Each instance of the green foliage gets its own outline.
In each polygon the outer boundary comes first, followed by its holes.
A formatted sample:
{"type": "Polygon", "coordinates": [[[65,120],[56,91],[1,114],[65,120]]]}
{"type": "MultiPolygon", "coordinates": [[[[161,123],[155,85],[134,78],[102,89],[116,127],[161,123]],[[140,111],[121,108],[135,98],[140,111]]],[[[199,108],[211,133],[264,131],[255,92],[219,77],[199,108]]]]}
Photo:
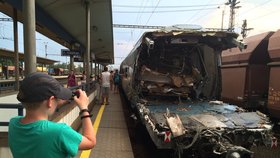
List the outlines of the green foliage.
{"type": "Polygon", "coordinates": [[[59,68],[68,69],[70,66],[71,65],[66,63],[63,63],[59,64],[49,65],[48,68],[59,68]]]}
{"type": "Polygon", "coordinates": [[[0,58],[0,66],[13,66],[14,64],[14,60],[13,62],[12,58],[0,58]]]}

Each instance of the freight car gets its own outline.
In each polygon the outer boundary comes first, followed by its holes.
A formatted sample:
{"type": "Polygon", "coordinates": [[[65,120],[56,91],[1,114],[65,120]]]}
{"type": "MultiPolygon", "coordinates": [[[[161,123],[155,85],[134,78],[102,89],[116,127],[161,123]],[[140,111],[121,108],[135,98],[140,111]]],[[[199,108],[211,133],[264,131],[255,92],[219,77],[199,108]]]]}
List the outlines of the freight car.
{"type": "Polygon", "coordinates": [[[226,104],[215,99],[220,99],[221,89],[221,51],[238,46],[242,48],[244,45],[236,40],[238,35],[233,32],[197,30],[187,29],[177,26],[166,28],[162,30],[144,33],[130,53],[121,64],[120,69],[120,73],[122,74],[121,87],[132,108],[135,112],[138,119],[145,127],[155,145],[159,149],[173,149],[176,157],[181,157],[183,153],[190,153],[196,157],[231,157],[235,158],[240,157],[251,157],[252,153],[249,149],[251,145],[269,145],[272,137],[271,130],[272,126],[265,114],[258,112],[247,112],[237,106],[226,104]]]}
{"type": "Polygon", "coordinates": [[[259,109],[265,110],[268,93],[269,73],[269,67],[266,65],[270,62],[270,58],[267,50],[268,46],[269,39],[273,34],[273,32],[266,32],[261,34],[260,34],[246,38],[244,41],[247,45],[247,49],[243,50],[236,48],[226,50],[222,52],[222,100],[235,104],[244,108],[253,109],[259,109]]]}
{"type": "Polygon", "coordinates": [[[275,118],[278,122],[280,119],[280,85],[279,81],[280,67],[280,42],[279,44],[280,36],[280,30],[278,30],[270,37],[268,47],[268,51],[271,62],[269,63],[268,64],[270,72],[269,77],[268,98],[268,102],[267,106],[269,115],[273,118],[275,118]]]}
{"type": "Polygon", "coordinates": [[[279,76],[280,68],[279,70],[280,62],[280,46],[279,42],[280,38],[280,30],[274,32],[267,32],[252,36],[244,39],[248,47],[247,49],[242,51],[237,48],[229,49],[222,52],[222,66],[221,70],[222,74],[222,100],[238,105],[244,108],[247,108],[255,110],[261,110],[266,113],[274,120],[278,122],[280,119],[280,91],[279,76]]]}

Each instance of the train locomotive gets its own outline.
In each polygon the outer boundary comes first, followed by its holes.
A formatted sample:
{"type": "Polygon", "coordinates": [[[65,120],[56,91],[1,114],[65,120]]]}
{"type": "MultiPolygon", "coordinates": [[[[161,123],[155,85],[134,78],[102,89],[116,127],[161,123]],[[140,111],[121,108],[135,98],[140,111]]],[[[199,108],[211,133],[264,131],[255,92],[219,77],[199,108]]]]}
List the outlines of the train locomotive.
{"type": "Polygon", "coordinates": [[[236,47],[243,49],[247,46],[237,40],[238,35],[232,32],[185,28],[178,26],[172,26],[161,30],[153,31],[144,33],[130,53],[121,64],[120,71],[122,77],[121,82],[121,87],[126,97],[130,103],[130,107],[134,110],[138,119],[144,125],[150,136],[153,142],[158,149],[174,149],[176,157],[181,157],[186,153],[191,153],[197,157],[223,157],[227,158],[234,157],[252,157],[253,153],[249,150],[252,145],[270,145],[272,137],[272,126],[268,117],[260,112],[248,112],[241,108],[234,105],[230,105],[218,100],[221,94],[221,51],[231,48],[236,47]]]}

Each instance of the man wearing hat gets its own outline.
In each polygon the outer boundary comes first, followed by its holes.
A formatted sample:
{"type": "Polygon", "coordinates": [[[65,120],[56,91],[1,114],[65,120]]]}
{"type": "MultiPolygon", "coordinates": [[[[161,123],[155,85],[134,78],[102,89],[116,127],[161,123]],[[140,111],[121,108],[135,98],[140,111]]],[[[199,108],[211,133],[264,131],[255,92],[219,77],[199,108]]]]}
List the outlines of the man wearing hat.
{"type": "Polygon", "coordinates": [[[48,118],[55,112],[56,108],[66,103],[72,96],[72,92],[68,89],[61,86],[59,82],[49,75],[42,73],[36,72],[27,76],[22,82],[17,98],[22,104],[26,110],[26,116],[19,116],[11,119],[9,125],[8,142],[14,158],[20,158],[24,157],[33,158],[62,158],[74,157],[77,153],[79,149],[84,150],[93,148],[96,143],[96,138],[92,127],[91,116],[88,109],[89,100],[85,92],[81,90],[76,90],[80,97],[74,96],[74,100],[81,111],[80,112],[80,116],[82,120],[83,128],[83,133],[82,135],[63,123],[57,123],[48,121],[48,118]]]}

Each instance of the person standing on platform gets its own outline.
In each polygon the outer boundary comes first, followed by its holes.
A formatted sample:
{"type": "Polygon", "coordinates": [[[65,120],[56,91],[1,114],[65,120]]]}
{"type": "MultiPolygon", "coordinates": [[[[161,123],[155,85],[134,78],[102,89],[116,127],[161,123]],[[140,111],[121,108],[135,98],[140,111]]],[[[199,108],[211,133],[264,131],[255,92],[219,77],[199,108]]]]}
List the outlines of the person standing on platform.
{"type": "Polygon", "coordinates": [[[110,80],[110,72],[108,72],[108,68],[106,67],[104,67],[104,72],[101,73],[101,84],[102,100],[103,103],[101,104],[104,104],[104,100],[108,106],[109,104],[109,96],[110,80]]]}
{"type": "Polygon", "coordinates": [[[78,86],[77,85],[76,77],[73,70],[71,70],[69,76],[68,74],[68,79],[67,88],[70,87],[78,86]]]}
{"type": "Polygon", "coordinates": [[[119,89],[120,77],[120,75],[117,69],[114,74],[114,93],[118,93],[119,89]]]}
{"type": "Polygon", "coordinates": [[[113,91],[113,86],[114,82],[113,79],[114,73],[111,69],[110,74],[110,90],[113,91]]]}
{"type": "Polygon", "coordinates": [[[80,119],[82,120],[83,130],[83,135],[80,134],[64,123],[58,123],[47,120],[55,113],[57,108],[67,103],[70,98],[72,98],[72,92],[67,88],[62,87],[58,81],[49,75],[40,72],[36,72],[30,74],[24,78],[21,84],[17,98],[26,110],[26,116],[18,116],[11,119],[9,123],[8,141],[12,154],[14,158],[65,158],[74,157],[78,152],[78,150],[87,150],[93,148],[96,143],[96,137],[92,127],[91,116],[88,109],[89,100],[85,91],[79,90],[76,91],[79,95],[74,96],[73,98],[80,110],[80,119]]]}
{"type": "Polygon", "coordinates": [[[86,84],[86,76],[85,71],[83,71],[81,79],[81,84],[86,84]]]}

